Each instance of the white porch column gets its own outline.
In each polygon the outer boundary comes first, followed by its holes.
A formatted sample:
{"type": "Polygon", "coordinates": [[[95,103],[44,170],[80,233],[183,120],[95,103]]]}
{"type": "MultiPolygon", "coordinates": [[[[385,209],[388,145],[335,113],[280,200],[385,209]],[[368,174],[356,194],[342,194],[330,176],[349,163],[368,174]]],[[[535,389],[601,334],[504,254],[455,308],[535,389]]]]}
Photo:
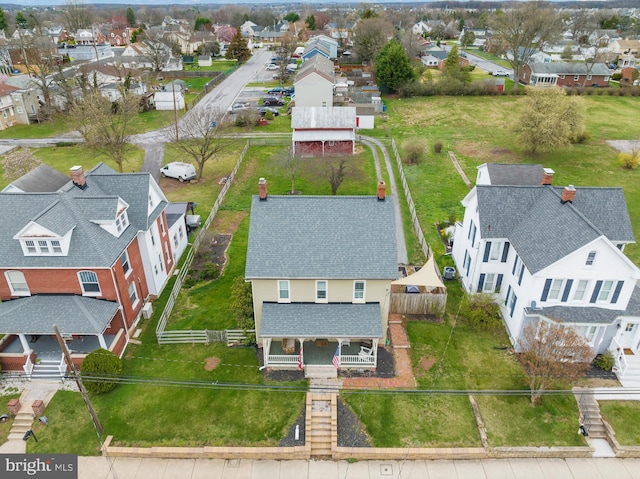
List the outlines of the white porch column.
{"type": "Polygon", "coordinates": [[[24,354],[29,354],[31,351],[31,349],[28,342],[26,338],[26,335],[22,333],[21,332],[18,336],[22,345],[24,354]]]}
{"type": "Polygon", "coordinates": [[[263,364],[265,367],[268,366],[268,361],[270,348],[272,340],[272,338],[264,338],[263,341],[263,364]]]}
{"type": "Polygon", "coordinates": [[[98,334],[97,337],[101,348],[108,350],[105,339],[103,334],[98,334]]]}
{"type": "Polygon", "coordinates": [[[300,348],[300,352],[301,350],[303,360],[301,365],[303,369],[305,364],[304,361],[304,349],[303,345],[304,345],[305,338],[297,338],[298,342],[299,340],[300,348]]]}
{"type": "Polygon", "coordinates": [[[374,360],[374,364],[377,368],[377,354],[379,339],[373,339],[373,343],[372,345],[374,360]]]}

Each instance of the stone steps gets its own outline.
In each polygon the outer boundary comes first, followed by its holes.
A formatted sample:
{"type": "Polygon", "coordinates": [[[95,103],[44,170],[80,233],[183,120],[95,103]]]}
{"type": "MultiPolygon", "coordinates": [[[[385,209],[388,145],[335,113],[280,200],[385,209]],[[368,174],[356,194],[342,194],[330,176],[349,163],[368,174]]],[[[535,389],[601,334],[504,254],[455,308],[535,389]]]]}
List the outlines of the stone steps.
{"type": "Polygon", "coordinates": [[[310,446],[310,452],[312,457],[331,457],[334,438],[337,438],[337,393],[326,394],[320,393],[307,393],[307,411],[305,433],[305,438],[308,442],[310,446]]]}
{"type": "Polygon", "coordinates": [[[606,439],[607,436],[605,427],[600,413],[599,406],[593,395],[587,392],[582,393],[581,389],[577,388],[573,391],[578,402],[581,423],[585,426],[591,439],[606,439]]]}

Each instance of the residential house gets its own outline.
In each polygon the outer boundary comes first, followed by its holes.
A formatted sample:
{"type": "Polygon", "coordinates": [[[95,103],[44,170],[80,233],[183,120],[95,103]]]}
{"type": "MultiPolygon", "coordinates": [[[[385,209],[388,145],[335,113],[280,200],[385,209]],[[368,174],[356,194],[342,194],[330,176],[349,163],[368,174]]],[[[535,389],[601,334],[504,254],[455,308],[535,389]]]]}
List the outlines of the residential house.
{"type": "Polygon", "coordinates": [[[16,121],[20,124],[30,124],[38,121],[38,114],[40,107],[40,103],[37,90],[34,88],[29,88],[25,89],[19,88],[12,92],[11,95],[16,114],[16,121]]]}
{"type": "Polygon", "coordinates": [[[18,90],[18,88],[7,84],[0,84],[0,130],[6,129],[18,124],[14,105],[13,101],[12,94],[18,90]]]}
{"type": "Polygon", "coordinates": [[[1,193],[47,193],[60,191],[70,181],[69,177],[45,164],[41,164],[5,187],[1,193]]]}
{"type": "Polygon", "coordinates": [[[355,141],[356,107],[319,107],[315,106],[309,107],[297,107],[292,108],[292,130],[293,154],[301,156],[325,156],[352,155],[355,151],[355,141]]]}
{"type": "Polygon", "coordinates": [[[412,32],[415,34],[420,35],[427,34],[432,30],[426,22],[421,20],[413,25],[412,28],[412,32]]]}
{"type": "Polygon", "coordinates": [[[316,55],[320,55],[330,60],[330,50],[322,43],[318,42],[314,42],[306,47],[304,51],[301,56],[304,63],[316,55]]]}
{"type": "MultiPolygon", "coordinates": [[[[432,50],[431,52],[421,57],[421,61],[425,66],[442,70],[446,61],[448,57],[448,52],[443,50],[432,50]]],[[[467,58],[460,56],[459,59],[459,63],[460,67],[464,67],[468,66],[470,62],[467,58]]]]}
{"type": "Polygon", "coordinates": [[[487,29],[473,29],[465,27],[462,28],[458,37],[458,41],[461,42],[466,32],[471,32],[474,34],[475,38],[474,42],[469,46],[476,47],[483,47],[487,41],[487,38],[491,36],[492,32],[487,29]]]}
{"type": "Polygon", "coordinates": [[[296,92],[295,101],[296,106],[304,107],[309,106],[333,106],[334,84],[335,67],[332,61],[320,55],[316,55],[308,61],[302,64],[298,73],[294,81],[295,91],[296,92]]]}
{"type": "MultiPolygon", "coordinates": [[[[123,90],[125,88],[123,82],[107,82],[99,85],[99,90],[102,96],[113,102],[121,99],[123,90]]],[[[136,95],[142,97],[147,93],[146,83],[142,82],[131,82],[128,90],[130,94],[136,95]]]]}
{"type": "Polygon", "coordinates": [[[465,211],[463,222],[456,225],[453,249],[453,256],[465,290],[470,293],[482,292],[493,295],[500,306],[502,317],[512,344],[519,350],[524,327],[542,321],[556,322],[572,328],[588,341],[596,353],[613,352],[619,377],[624,384],[631,384],[632,376],[640,377],[640,361],[636,359],[640,346],[640,287],[636,286],[640,271],[624,254],[625,245],[635,242],[622,188],[558,187],[552,185],[554,171],[538,165],[508,165],[486,164],[479,167],[476,185],[462,201],[465,211]]]}
{"type": "Polygon", "coordinates": [[[178,203],[169,203],[165,210],[169,234],[172,244],[172,252],[175,265],[188,246],[188,226],[186,222],[186,217],[190,204],[185,202],[180,202],[178,203]]]}
{"type": "MultiPolygon", "coordinates": [[[[528,63],[550,63],[552,60],[550,55],[536,48],[532,48],[518,47],[518,58],[522,61],[525,57],[528,57],[528,63]]],[[[507,59],[513,59],[511,52],[507,54],[507,59]]]]}
{"type": "Polygon", "coordinates": [[[77,45],[102,45],[109,44],[109,40],[107,38],[99,29],[95,28],[91,29],[79,29],[73,36],[74,39],[77,45]]]}
{"type": "Polygon", "coordinates": [[[153,101],[155,105],[155,109],[160,111],[177,110],[181,110],[185,108],[185,100],[183,91],[178,91],[176,88],[175,94],[172,90],[166,91],[155,91],[153,101]]]}
{"type": "Polygon", "coordinates": [[[557,62],[550,63],[532,63],[524,65],[520,74],[520,81],[526,85],[541,86],[580,87],[586,86],[593,87],[608,87],[611,71],[608,66],[602,63],[598,63],[588,66],[583,63],[557,62]]]}
{"type": "Polygon", "coordinates": [[[304,196],[298,195],[268,196],[266,179],[260,178],[258,195],[252,197],[245,278],[251,282],[257,341],[263,353],[264,366],[269,368],[304,369],[307,377],[336,377],[336,366],[345,369],[376,369],[378,345],[383,345],[386,338],[391,281],[398,278],[394,204],[395,198],[386,196],[384,182],[379,185],[377,196],[304,196]]]}
{"type": "Polygon", "coordinates": [[[124,28],[120,28],[114,29],[109,30],[108,34],[108,38],[109,42],[112,47],[121,47],[129,45],[131,42],[131,38],[132,34],[135,29],[128,27],[124,28]]]}
{"type": "Polygon", "coordinates": [[[635,67],[637,63],[636,57],[633,55],[623,55],[619,57],[617,64],[618,68],[622,69],[628,67],[635,68],[635,67]]]}
{"type": "Polygon", "coordinates": [[[309,38],[309,43],[308,41],[307,48],[312,47],[317,44],[324,46],[327,50],[329,55],[328,59],[336,59],[338,55],[338,50],[339,44],[337,40],[328,36],[324,35],[317,35],[309,38]]]}
{"type": "Polygon", "coordinates": [[[615,39],[610,41],[607,48],[609,51],[618,55],[627,55],[640,56],[640,40],[634,39],[615,39]]]}
{"type": "Polygon", "coordinates": [[[5,335],[0,346],[0,359],[3,369],[24,369],[29,375],[40,360],[52,360],[59,365],[58,375],[65,370],[61,352],[53,336],[55,324],[67,340],[75,361],[80,363],[86,354],[97,348],[109,349],[118,355],[122,354],[134,326],[142,314],[144,301],[161,293],[175,265],[165,212],[167,199],[149,173],[119,174],[102,163],[86,173],[78,166],[71,168],[71,180],[57,190],[47,182],[39,182],[47,192],[0,192],[0,207],[7,213],[0,218],[0,333],[5,335]]]}

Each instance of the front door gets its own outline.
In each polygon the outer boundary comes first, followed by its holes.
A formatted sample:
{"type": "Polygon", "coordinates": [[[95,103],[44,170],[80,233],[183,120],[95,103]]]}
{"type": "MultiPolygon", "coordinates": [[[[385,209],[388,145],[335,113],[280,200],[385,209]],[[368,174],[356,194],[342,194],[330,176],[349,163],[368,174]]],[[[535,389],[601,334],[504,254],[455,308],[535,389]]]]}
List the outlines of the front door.
{"type": "Polygon", "coordinates": [[[624,349],[631,349],[636,350],[638,347],[638,333],[640,330],[640,326],[639,322],[635,321],[623,321],[621,325],[621,329],[618,336],[618,342],[620,346],[624,349]]]}

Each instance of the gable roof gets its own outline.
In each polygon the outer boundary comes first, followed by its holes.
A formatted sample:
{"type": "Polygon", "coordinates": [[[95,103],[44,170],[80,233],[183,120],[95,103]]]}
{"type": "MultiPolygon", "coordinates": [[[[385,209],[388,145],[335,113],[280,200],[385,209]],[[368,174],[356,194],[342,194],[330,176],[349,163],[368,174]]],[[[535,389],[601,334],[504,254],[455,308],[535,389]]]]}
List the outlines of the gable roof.
{"type": "Polygon", "coordinates": [[[332,79],[335,74],[335,66],[333,61],[321,55],[315,55],[307,60],[301,65],[299,71],[298,78],[309,70],[316,70],[323,73],[332,79]]]}
{"type": "Polygon", "coordinates": [[[482,239],[505,238],[510,241],[531,273],[534,274],[601,236],[606,236],[611,242],[635,242],[622,188],[602,188],[582,187],[576,188],[575,201],[562,204],[561,200],[563,188],[548,186],[516,186],[476,185],[479,213],[479,229],[482,239]]]}
{"type": "Polygon", "coordinates": [[[378,201],[377,196],[269,196],[264,202],[254,195],[252,202],[245,275],[248,279],[267,278],[299,279],[304,278],[335,279],[394,279],[398,278],[395,227],[394,197],[388,195],[384,201],[378,201]]]}
{"type": "MultiPolygon", "coordinates": [[[[553,62],[549,63],[537,62],[533,62],[528,64],[533,73],[567,75],[587,75],[587,67],[584,63],[562,62],[553,62]]],[[[611,76],[611,70],[603,63],[595,63],[591,68],[589,72],[590,75],[611,76]]]]}
{"type": "Polygon", "coordinates": [[[160,201],[152,213],[148,215],[149,195],[151,184],[150,173],[134,173],[120,174],[101,163],[85,175],[87,187],[82,189],[69,182],[58,192],[46,193],[0,193],[0,209],[5,212],[20,213],[0,215],[0,267],[33,267],[52,268],[75,267],[85,268],[94,267],[110,267],[140,231],[146,231],[162,212],[167,204],[165,200],[160,201]],[[13,237],[31,221],[61,236],[72,231],[68,256],[25,256],[18,241],[13,237]],[[115,220],[119,202],[118,197],[128,204],[127,213],[129,225],[119,237],[114,236],[94,222],[106,218],[115,220]],[[16,216],[22,220],[16,222],[16,216]]]}
{"type": "Polygon", "coordinates": [[[356,107],[322,107],[310,106],[308,107],[293,107],[291,125],[293,129],[354,129],[356,122],[356,107]]]}
{"type": "Polygon", "coordinates": [[[70,181],[69,177],[45,164],[41,164],[21,177],[12,182],[11,186],[19,189],[24,192],[53,192],[57,191],[70,181]]]}
{"type": "Polygon", "coordinates": [[[486,165],[490,180],[492,185],[532,185],[530,186],[540,185],[544,172],[544,168],[539,164],[501,164],[487,163],[486,165]]]}

